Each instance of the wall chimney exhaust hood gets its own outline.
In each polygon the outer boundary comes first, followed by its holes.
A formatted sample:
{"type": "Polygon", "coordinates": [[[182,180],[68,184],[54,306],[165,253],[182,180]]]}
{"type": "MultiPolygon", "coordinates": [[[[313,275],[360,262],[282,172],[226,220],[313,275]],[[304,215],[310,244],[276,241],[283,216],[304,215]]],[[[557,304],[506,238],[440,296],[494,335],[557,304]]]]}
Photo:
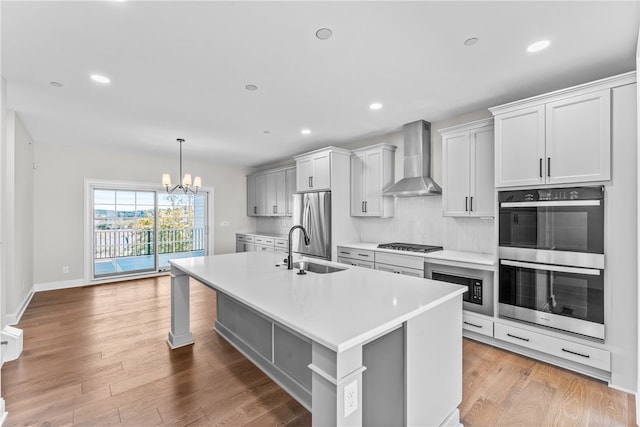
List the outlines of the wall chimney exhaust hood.
{"type": "Polygon", "coordinates": [[[421,120],[403,125],[404,141],[404,178],[384,190],[382,196],[396,196],[400,197],[423,196],[438,195],[442,194],[442,189],[431,179],[430,174],[431,165],[430,162],[431,152],[430,123],[421,120]]]}

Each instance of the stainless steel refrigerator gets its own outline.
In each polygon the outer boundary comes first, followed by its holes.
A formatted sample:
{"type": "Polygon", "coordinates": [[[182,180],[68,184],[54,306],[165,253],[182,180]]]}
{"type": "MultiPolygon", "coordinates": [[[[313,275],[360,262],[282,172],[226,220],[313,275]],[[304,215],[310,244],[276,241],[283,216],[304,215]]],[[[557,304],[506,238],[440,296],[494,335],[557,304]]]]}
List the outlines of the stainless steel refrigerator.
{"type": "Polygon", "coordinates": [[[310,238],[310,244],[306,247],[301,230],[295,230],[292,239],[292,248],[294,252],[309,256],[331,260],[331,191],[324,192],[316,192],[296,194],[293,195],[293,225],[302,225],[306,230],[310,238]]]}

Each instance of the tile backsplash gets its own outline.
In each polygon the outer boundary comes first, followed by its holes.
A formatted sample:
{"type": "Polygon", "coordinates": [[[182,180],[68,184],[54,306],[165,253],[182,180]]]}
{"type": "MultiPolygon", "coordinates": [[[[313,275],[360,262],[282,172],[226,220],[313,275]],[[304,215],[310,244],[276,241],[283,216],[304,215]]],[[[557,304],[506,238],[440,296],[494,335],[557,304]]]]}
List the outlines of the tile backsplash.
{"type": "MultiPolygon", "coordinates": [[[[395,216],[391,218],[361,218],[357,220],[361,242],[372,242],[376,243],[391,242],[401,242],[436,245],[442,245],[445,249],[494,254],[496,250],[494,223],[494,218],[455,218],[442,216],[442,196],[428,196],[426,197],[400,197],[395,200],[395,216]]],[[[292,224],[292,217],[257,217],[257,232],[283,234],[287,234],[292,224]]]]}
{"type": "Polygon", "coordinates": [[[426,197],[404,197],[396,198],[395,216],[391,218],[361,218],[360,223],[360,229],[359,233],[361,242],[401,242],[436,245],[440,245],[449,250],[456,250],[494,254],[496,250],[494,226],[494,218],[455,218],[442,216],[442,196],[428,196],[426,197]]]}

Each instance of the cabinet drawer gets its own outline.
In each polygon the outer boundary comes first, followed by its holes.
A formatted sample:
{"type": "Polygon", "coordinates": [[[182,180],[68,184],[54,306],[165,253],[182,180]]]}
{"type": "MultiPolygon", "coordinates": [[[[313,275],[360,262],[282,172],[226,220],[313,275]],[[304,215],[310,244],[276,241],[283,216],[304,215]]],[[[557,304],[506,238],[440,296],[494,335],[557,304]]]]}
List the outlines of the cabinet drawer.
{"type": "Polygon", "coordinates": [[[256,236],[254,241],[255,241],[256,244],[266,245],[270,245],[273,246],[274,244],[274,238],[267,237],[261,236],[256,236]]]}
{"type": "Polygon", "coordinates": [[[499,339],[546,353],[555,356],[607,371],[611,372],[610,352],[586,345],[577,343],[506,325],[495,323],[495,338],[499,339]]]}
{"type": "Polygon", "coordinates": [[[288,240],[286,239],[275,239],[274,242],[274,246],[277,248],[282,248],[287,249],[288,245],[288,240]]]}
{"type": "Polygon", "coordinates": [[[258,251],[268,251],[273,252],[274,250],[274,246],[270,245],[255,244],[255,250],[258,251]]]}
{"type": "Polygon", "coordinates": [[[463,329],[474,332],[480,334],[493,337],[494,333],[494,322],[490,320],[478,317],[465,313],[463,313],[463,329]]]}
{"type": "Polygon", "coordinates": [[[255,239],[256,238],[252,235],[245,235],[245,240],[246,242],[250,242],[253,243],[255,239]]]}
{"type": "Polygon", "coordinates": [[[394,265],[384,264],[376,262],[375,267],[376,270],[411,276],[413,277],[424,278],[424,271],[422,270],[394,265]]]}
{"type": "Polygon", "coordinates": [[[237,241],[241,242],[245,242],[247,241],[246,238],[248,236],[243,235],[239,235],[238,233],[237,237],[237,241]]]}
{"type": "Polygon", "coordinates": [[[419,256],[403,255],[384,252],[375,251],[375,262],[385,264],[396,266],[405,267],[422,271],[424,271],[424,258],[419,256]]]}
{"type": "Polygon", "coordinates": [[[338,257],[338,262],[341,263],[349,265],[355,266],[372,269],[374,268],[374,262],[372,261],[364,261],[356,259],[343,257],[338,257]]]}
{"type": "Polygon", "coordinates": [[[357,260],[367,261],[374,262],[375,255],[375,251],[367,250],[357,249],[346,247],[340,247],[340,245],[337,249],[338,253],[338,256],[345,258],[349,258],[357,260]]]}

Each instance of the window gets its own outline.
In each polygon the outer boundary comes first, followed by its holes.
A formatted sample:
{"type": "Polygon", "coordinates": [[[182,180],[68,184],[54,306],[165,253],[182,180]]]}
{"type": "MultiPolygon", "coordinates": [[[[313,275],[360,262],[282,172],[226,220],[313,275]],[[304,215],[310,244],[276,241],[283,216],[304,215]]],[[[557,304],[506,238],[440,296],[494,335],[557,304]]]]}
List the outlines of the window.
{"type": "Polygon", "coordinates": [[[207,253],[208,243],[208,211],[209,195],[207,191],[201,191],[196,195],[179,193],[169,194],[163,189],[146,188],[139,186],[114,183],[87,183],[88,202],[87,206],[89,222],[90,239],[86,239],[91,248],[89,265],[90,271],[90,281],[170,270],[169,259],[199,256],[203,256],[207,253]]]}

